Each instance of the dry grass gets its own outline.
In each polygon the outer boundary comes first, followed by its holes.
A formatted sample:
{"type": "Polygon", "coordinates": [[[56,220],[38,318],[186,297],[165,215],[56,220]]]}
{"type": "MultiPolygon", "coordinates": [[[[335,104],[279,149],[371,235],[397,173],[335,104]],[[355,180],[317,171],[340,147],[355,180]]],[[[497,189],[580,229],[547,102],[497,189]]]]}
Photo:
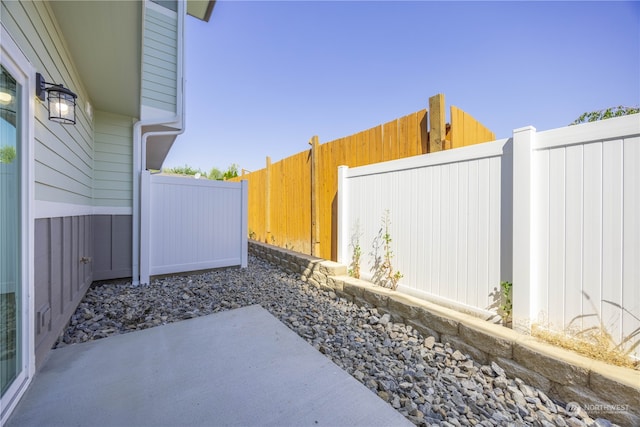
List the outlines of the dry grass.
{"type": "Polygon", "coordinates": [[[533,325],[532,330],[532,335],[548,343],[567,349],[596,360],[603,361],[618,366],[640,370],[640,360],[633,359],[627,352],[623,352],[614,342],[612,338],[606,330],[596,327],[582,331],[574,331],[556,332],[544,327],[540,325],[533,325]]]}

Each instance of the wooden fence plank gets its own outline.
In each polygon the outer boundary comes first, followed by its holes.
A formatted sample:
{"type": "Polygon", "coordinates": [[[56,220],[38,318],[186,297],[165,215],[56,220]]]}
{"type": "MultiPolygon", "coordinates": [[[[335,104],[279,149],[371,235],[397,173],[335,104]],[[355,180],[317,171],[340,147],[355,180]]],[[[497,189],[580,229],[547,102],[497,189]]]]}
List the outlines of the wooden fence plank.
{"type": "Polygon", "coordinates": [[[271,243],[271,202],[272,198],[271,183],[272,178],[271,163],[271,158],[267,155],[266,162],[265,192],[265,239],[267,243],[271,243]]]}
{"type": "Polygon", "coordinates": [[[408,115],[408,120],[407,135],[409,143],[409,149],[407,155],[409,156],[413,156],[421,154],[421,148],[419,136],[419,125],[418,112],[408,115]]]}
{"type": "Polygon", "coordinates": [[[398,149],[397,146],[397,120],[385,123],[383,130],[384,150],[384,160],[392,160],[397,158],[398,149]]]}
{"type": "Polygon", "coordinates": [[[403,158],[409,156],[409,146],[410,142],[408,138],[408,116],[405,116],[398,119],[398,158],[403,158]]]}
{"type": "Polygon", "coordinates": [[[421,141],[420,145],[421,149],[420,154],[427,154],[428,152],[429,131],[428,124],[428,110],[424,109],[418,112],[420,131],[420,141],[421,141]]]}

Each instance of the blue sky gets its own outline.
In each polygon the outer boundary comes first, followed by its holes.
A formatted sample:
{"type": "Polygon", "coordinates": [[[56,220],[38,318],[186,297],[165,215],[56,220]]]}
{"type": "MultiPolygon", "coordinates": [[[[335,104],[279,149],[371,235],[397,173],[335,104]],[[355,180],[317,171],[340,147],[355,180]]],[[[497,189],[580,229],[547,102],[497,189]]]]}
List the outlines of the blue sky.
{"type": "Polygon", "coordinates": [[[635,106],[640,105],[640,2],[534,2],[258,1],[218,1],[208,24],[188,17],[186,27],[186,130],[175,143],[163,167],[187,165],[207,171],[214,167],[224,170],[232,163],[249,170],[264,168],[266,155],[274,162],[308,148],[308,139],[317,134],[323,143],[364,130],[426,107],[430,96],[444,92],[447,106],[454,105],[465,110],[502,138],[511,136],[512,130],[530,124],[541,130],[565,126],[584,112],[620,105],[635,106]]]}

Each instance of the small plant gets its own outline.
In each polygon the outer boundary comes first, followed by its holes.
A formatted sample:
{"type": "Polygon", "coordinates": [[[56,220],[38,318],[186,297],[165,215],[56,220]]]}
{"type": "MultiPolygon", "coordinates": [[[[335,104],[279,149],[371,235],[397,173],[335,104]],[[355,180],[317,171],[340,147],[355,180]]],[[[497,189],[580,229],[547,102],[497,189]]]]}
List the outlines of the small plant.
{"type": "Polygon", "coordinates": [[[574,125],[584,123],[598,121],[607,119],[617,117],[640,113],[640,108],[636,107],[620,106],[615,107],[611,107],[606,109],[584,113],[575,120],[569,125],[574,125]]]}
{"type": "Polygon", "coordinates": [[[256,236],[257,236],[255,232],[255,231],[250,230],[252,231],[249,232],[249,238],[253,240],[256,240],[256,236]]]}
{"type": "Polygon", "coordinates": [[[374,248],[376,253],[374,260],[374,271],[373,282],[381,286],[387,287],[393,290],[397,288],[399,280],[404,276],[399,271],[395,271],[392,262],[394,255],[391,246],[392,239],[390,233],[390,227],[391,223],[389,210],[386,210],[382,220],[382,226],[377,237],[374,241],[374,248]],[[382,250],[383,252],[382,259],[377,255],[377,251],[381,239],[382,243],[382,250]]]}
{"type": "MultiPolygon", "coordinates": [[[[532,335],[552,344],[577,352],[596,360],[600,360],[615,365],[640,370],[640,361],[632,355],[640,345],[640,327],[631,331],[619,341],[609,331],[599,312],[598,308],[590,296],[582,290],[582,295],[591,306],[593,313],[579,315],[573,318],[563,330],[554,327],[547,321],[541,321],[533,325],[532,335]],[[585,322],[591,323],[593,326],[585,326],[585,322]]],[[[602,299],[601,302],[620,310],[637,321],[640,321],[639,317],[617,302],[602,299]]]]}
{"type": "Polygon", "coordinates": [[[501,303],[500,308],[503,321],[506,325],[511,320],[513,307],[512,296],[512,283],[508,281],[504,281],[500,283],[501,293],[501,303]]]}
{"type": "Polygon", "coordinates": [[[357,222],[354,228],[354,232],[352,236],[350,247],[352,248],[352,260],[348,272],[349,275],[356,278],[360,278],[360,262],[362,253],[359,241],[361,234],[359,228],[359,222],[357,222]]]}

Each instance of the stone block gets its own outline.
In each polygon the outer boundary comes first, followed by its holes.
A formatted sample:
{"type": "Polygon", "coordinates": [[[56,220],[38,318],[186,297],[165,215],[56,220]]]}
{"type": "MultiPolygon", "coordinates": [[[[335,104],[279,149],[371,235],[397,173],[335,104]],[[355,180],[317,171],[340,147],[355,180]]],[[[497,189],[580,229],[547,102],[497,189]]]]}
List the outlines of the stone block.
{"type": "Polygon", "coordinates": [[[320,272],[328,276],[338,276],[347,274],[347,267],[342,264],[332,261],[321,261],[318,267],[320,272]]]}
{"type": "Polygon", "coordinates": [[[316,270],[316,265],[320,262],[315,260],[302,259],[299,263],[305,270],[307,269],[311,271],[313,271],[315,268],[316,270]]]}
{"type": "Polygon", "coordinates": [[[343,276],[330,276],[328,277],[327,278],[327,285],[329,286],[336,291],[340,290],[341,291],[343,290],[344,282],[341,278],[343,276]]]}
{"type": "Polygon", "coordinates": [[[412,320],[417,320],[419,316],[420,312],[419,307],[411,305],[406,302],[399,299],[394,295],[391,295],[388,301],[388,307],[391,311],[399,314],[405,321],[412,320]]]}
{"type": "Polygon", "coordinates": [[[389,295],[379,292],[376,290],[366,290],[363,295],[364,300],[375,307],[379,307],[383,308],[387,306],[389,299],[389,295]]]}
{"type": "Polygon", "coordinates": [[[329,284],[324,283],[320,283],[320,289],[325,291],[328,292],[334,292],[333,288],[328,285],[329,284]]]}
{"type": "Polygon", "coordinates": [[[561,385],[587,386],[589,378],[589,369],[585,366],[581,366],[567,361],[567,351],[562,349],[541,343],[534,340],[530,341],[515,342],[513,348],[513,359],[525,367],[539,373],[557,383],[561,385]]]}
{"type": "Polygon", "coordinates": [[[488,354],[466,343],[463,339],[458,336],[444,334],[440,334],[440,342],[444,343],[449,342],[453,349],[458,350],[464,354],[470,356],[474,361],[483,365],[488,363],[489,359],[488,354]]]}
{"type": "Polygon", "coordinates": [[[566,403],[573,402],[578,403],[587,413],[592,418],[603,418],[622,426],[636,426],[640,425],[640,414],[638,414],[638,402],[622,403],[609,401],[602,399],[594,392],[586,387],[574,386],[560,386],[550,395],[566,403]]]}
{"type": "Polygon", "coordinates": [[[338,289],[337,289],[334,291],[339,298],[343,298],[348,301],[351,302],[353,302],[353,295],[347,293],[342,290],[338,289]]]}
{"type": "Polygon", "coordinates": [[[638,416],[640,416],[640,372],[635,370],[615,367],[604,368],[600,373],[592,370],[589,375],[589,387],[601,398],[615,404],[626,404],[634,406],[638,416]],[[610,375],[608,371],[622,371],[610,375]],[[626,378],[620,378],[620,375],[626,375],[626,378]]]}
{"type": "Polygon", "coordinates": [[[493,359],[506,373],[509,378],[519,378],[526,382],[526,383],[539,389],[546,393],[551,389],[551,382],[549,379],[542,375],[521,365],[514,360],[500,357],[497,357],[493,359]]]}
{"type": "Polygon", "coordinates": [[[458,335],[458,328],[459,324],[456,320],[441,316],[431,312],[426,309],[422,309],[418,319],[426,326],[442,334],[453,335],[458,335]]]}
{"type": "Polygon", "coordinates": [[[327,276],[324,274],[318,271],[314,271],[311,277],[313,279],[319,283],[326,283],[327,279],[327,276]]]}
{"type": "Polygon", "coordinates": [[[363,307],[370,307],[371,305],[368,301],[364,300],[361,296],[354,295],[353,298],[353,302],[359,306],[363,307]]]}
{"type": "Polygon", "coordinates": [[[435,341],[440,341],[440,334],[436,331],[426,326],[418,320],[410,319],[405,323],[411,326],[419,332],[424,338],[432,336],[437,340],[435,341]]]}
{"type": "Polygon", "coordinates": [[[505,328],[495,325],[491,325],[496,330],[489,330],[485,327],[481,327],[466,325],[460,322],[458,330],[459,335],[469,344],[489,354],[506,358],[512,358],[513,339],[511,337],[499,336],[499,328],[505,328]]]}
{"type": "Polygon", "coordinates": [[[356,296],[362,298],[363,295],[366,288],[359,283],[354,280],[346,280],[345,279],[343,288],[345,292],[351,295],[356,296]]]}

